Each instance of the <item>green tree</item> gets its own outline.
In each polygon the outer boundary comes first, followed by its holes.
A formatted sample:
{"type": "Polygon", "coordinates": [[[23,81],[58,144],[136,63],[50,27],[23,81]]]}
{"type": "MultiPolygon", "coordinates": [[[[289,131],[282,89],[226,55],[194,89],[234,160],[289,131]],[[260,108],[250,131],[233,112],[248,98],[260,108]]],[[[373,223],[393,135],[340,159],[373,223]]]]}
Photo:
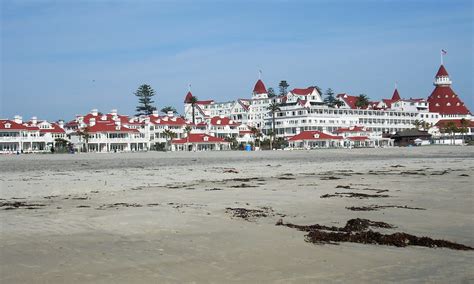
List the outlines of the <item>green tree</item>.
{"type": "Polygon", "coordinates": [[[286,80],[282,80],[281,82],[280,80],[279,87],[279,91],[281,96],[286,95],[288,87],[289,87],[289,85],[286,80]]]}
{"type": "Polygon", "coordinates": [[[322,90],[319,86],[315,85],[313,86],[311,86],[311,87],[316,89],[321,96],[323,94],[322,90]]]}
{"type": "Polygon", "coordinates": [[[258,140],[259,146],[260,150],[261,148],[261,140],[262,134],[260,130],[261,129],[259,129],[255,127],[250,127],[250,131],[251,131],[255,141],[256,143],[258,140]]]}
{"type": "Polygon", "coordinates": [[[361,108],[367,108],[369,104],[369,100],[368,96],[364,94],[360,94],[357,98],[355,103],[356,107],[361,108]]]}
{"type": "Polygon", "coordinates": [[[336,100],[334,96],[334,91],[330,88],[328,88],[324,94],[325,98],[324,99],[324,104],[325,102],[328,106],[333,107],[335,106],[336,100]]]}
{"type": "Polygon", "coordinates": [[[168,112],[172,112],[173,114],[177,114],[177,110],[173,107],[171,106],[167,106],[161,109],[161,111],[162,113],[167,114],[168,112]]]}
{"type": "Polygon", "coordinates": [[[470,125],[470,121],[464,118],[463,117],[460,121],[460,126],[459,130],[462,134],[463,143],[465,143],[465,133],[467,133],[470,125]]]}
{"type": "Polygon", "coordinates": [[[189,100],[190,105],[191,103],[192,111],[192,121],[194,125],[195,123],[195,107],[198,101],[198,98],[196,96],[192,96],[189,100]]]}
{"type": "Polygon", "coordinates": [[[420,129],[421,125],[422,127],[423,121],[421,121],[417,119],[411,123],[414,125],[416,129],[420,129]]]}
{"type": "Polygon", "coordinates": [[[163,136],[164,135],[166,139],[167,149],[170,150],[171,150],[171,146],[170,141],[175,138],[177,137],[176,133],[168,129],[167,129],[163,132],[163,136]]]}
{"type": "Polygon", "coordinates": [[[276,96],[275,90],[271,87],[267,90],[268,98],[272,98],[276,96]]]}
{"type": "Polygon", "coordinates": [[[139,105],[136,107],[137,115],[149,115],[153,113],[156,109],[156,108],[157,107],[153,106],[154,101],[152,99],[153,96],[155,96],[155,92],[151,87],[150,85],[144,84],[138,87],[138,90],[133,94],[138,97],[139,105]]]}
{"type": "Polygon", "coordinates": [[[272,131],[271,136],[273,139],[271,139],[270,147],[272,150],[272,143],[273,141],[276,133],[275,128],[275,116],[276,112],[280,111],[280,105],[274,101],[268,106],[267,110],[268,110],[271,112],[272,116],[272,131]]]}
{"type": "Polygon", "coordinates": [[[451,121],[447,123],[446,123],[444,127],[444,132],[452,135],[452,140],[454,146],[455,143],[455,133],[459,132],[459,130],[455,123],[451,121]]]}
{"type": "Polygon", "coordinates": [[[184,132],[186,133],[186,150],[188,150],[189,142],[189,137],[192,131],[192,127],[188,125],[184,128],[184,132]]]}
{"type": "Polygon", "coordinates": [[[79,136],[80,136],[82,140],[84,140],[83,148],[84,152],[88,152],[88,145],[90,137],[91,137],[89,131],[90,131],[89,126],[88,126],[81,130],[80,130],[77,132],[79,136]]]}

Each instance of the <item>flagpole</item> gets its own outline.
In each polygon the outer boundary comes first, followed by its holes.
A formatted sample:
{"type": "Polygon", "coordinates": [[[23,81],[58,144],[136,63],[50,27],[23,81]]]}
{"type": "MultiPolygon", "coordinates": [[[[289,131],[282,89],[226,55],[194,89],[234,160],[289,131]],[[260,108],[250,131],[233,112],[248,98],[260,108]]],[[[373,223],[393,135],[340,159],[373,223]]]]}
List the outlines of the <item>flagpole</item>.
{"type": "Polygon", "coordinates": [[[443,52],[441,49],[440,53],[441,65],[443,65],[443,52]]]}

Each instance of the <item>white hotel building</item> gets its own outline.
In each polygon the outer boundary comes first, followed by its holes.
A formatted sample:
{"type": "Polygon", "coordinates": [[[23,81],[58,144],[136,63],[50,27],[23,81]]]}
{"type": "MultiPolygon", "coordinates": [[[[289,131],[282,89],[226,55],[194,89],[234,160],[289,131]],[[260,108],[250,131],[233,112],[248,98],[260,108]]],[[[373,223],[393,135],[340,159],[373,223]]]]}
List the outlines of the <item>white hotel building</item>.
{"type": "Polygon", "coordinates": [[[0,152],[31,152],[48,151],[57,144],[57,139],[65,139],[71,142],[77,150],[85,150],[90,152],[147,151],[158,143],[171,143],[174,150],[195,149],[229,149],[224,139],[229,138],[235,139],[240,143],[252,142],[255,138],[249,128],[254,127],[267,135],[272,128],[272,115],[268,109],[269,105],[274,102],[280,105],[280,111],[276,112],[275,123],[276,135],[291,141],[290,145],[310,145],[328,147],[374,147],[392,145],[391,141],[386,136],[402,130],[413,128],[416,120],[431,124],[430,132],[434,137],[450,136],[440,131],[446,123],[452,121],[459,127],[462,119],[469,120],[468,132],[464,135],[473,136],[474,123],[471,113],[451,88],[451,81],[445,67],[441,65],[435,77],[435,88],[427,100],[420,98],[402,99],[396,89],[390,99],[370,102],[367,107],[359,109],[356,105],[357,97],[346,94],[337,94],[336,99],[340,101],[340,107],[331,107],[324,103],[321,95],[315,87],[291,90],[286,95],[269,98],[264,83],[260,80],[255,84],[251,98],[219,103],[212,100],[198,101],[194,107],[195,122],[193,123],[193,107],[190,101],[193,95],[189,91],[184,102],[184,117],[176,116],[172,113],[161,115],[154,113],[148,116],[132,117],[118,114],[116,109],[105,115],[94,109],[88,114],[76,116],[73,120],[65,124],[61,121],[54,123],[38,120],[34,117],[25,123],[18,115],[12,120],[0,119],[0,152]],[[174,133],[175,144],[167,134],[170,130],[174,133]],[[192,140],[187,139],[189,131],[194,135],[192,140]],[[211,136],[217,139],[207,139],[211,136]]]}
{"type": "MultiPolygon", "coordinates": [[[[276,112],[276,123],[275,128],[277,136],[287,138],[293,137],[303,131],[320,131],[328,133],[332,133],[340,128],[362,126],[372,132],[372,136],[376,135],[380,136],[390,134],[407,129],[414,128],[415,121],[424,121],[434,126],[442,120],[454,120],[458,122],[463,118],[472,122],[472,116],[470,112],[456,94],[451,89],[451,81],[445,67],[441,65],[434,81],[435,89],[428,99],[419,98],[415,99],[411,98],[407,99],[401,98],[396,88],[391,98],[370,102],[366,108],[360,108],[356,106],[357,97],[346,94],[338,94],[335,98],[342,103],[340,107],[331,107],[324,103],[321,95],[316,88],[312,87],[291,90],[286,95],[269,98],[264,83],[259,79],[254,87],[251,99],[239,99],[235,101],[220,103],[210,100],[198,101],[195,105],[195,111],[196,121],[208,121],[212,116],[219,115],[226,116],[238,122],[261,129],[263,133],[268,133],[272,128],[272,115],[268,110],[269,105],[273,102],[280,104],[280,111],[276,112]]],[[[189,92],[185,99],[184,110],[185,116],[188,120],[192,120],[192,105],[189,100],[191,95],[189,92]]],[[[472,125],[467,134],[472,134],[472,125]]]]}

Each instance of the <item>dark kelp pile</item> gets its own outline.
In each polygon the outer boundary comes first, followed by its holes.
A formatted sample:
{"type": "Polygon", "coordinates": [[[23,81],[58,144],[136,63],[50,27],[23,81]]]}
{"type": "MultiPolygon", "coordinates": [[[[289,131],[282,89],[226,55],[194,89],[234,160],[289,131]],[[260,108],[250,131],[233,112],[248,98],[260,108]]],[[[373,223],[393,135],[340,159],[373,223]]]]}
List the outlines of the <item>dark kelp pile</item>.
{"type": "Polygon", "coordinates": [[[393,246],[397,247],[416,246],[421,246],[433,248],[442,247],[457,250],[474,250],[474,248],[460,244],[444,240],[437,240],[426,237],[420,237],[402,232],[398,232],[391,234],[385,234],[368,229],[371,227],[390,229],[395,227],[389,224],[382,222],[377,222],[366,219],[360,219],[359,218],[349,220],[344,227],[326,226],[317,224],[313,225],[299,225],[288,223],[283,223],[282,218],[275,224],[278,226],[285,226],[309,233],[304,237],[307,242],[318,244],[337,244],[341,242],[349,242],[367,244],[373,244],[393,246]]]}
{"type": "Polygon", "coordinates": [[[346,209],[353,211],[377,211],[381,209],[390,208],[408,209],[415,210],[426,210],[425,208],[415,207],[410,207],[406,205],[403,206],[399,205],[370,205],[368,206],[356,206],[346,207],[346,209]]]}
{"type": "Polygon", "coordinates": [[[0,202],[0,207],[1,207],[5,210],[11,210],[23,208],[26,209],[39,209],[42,207],[46,206],[45,204],[29,203],[28,203],[24,201],[8,201],[6,202],[0,202]]]}

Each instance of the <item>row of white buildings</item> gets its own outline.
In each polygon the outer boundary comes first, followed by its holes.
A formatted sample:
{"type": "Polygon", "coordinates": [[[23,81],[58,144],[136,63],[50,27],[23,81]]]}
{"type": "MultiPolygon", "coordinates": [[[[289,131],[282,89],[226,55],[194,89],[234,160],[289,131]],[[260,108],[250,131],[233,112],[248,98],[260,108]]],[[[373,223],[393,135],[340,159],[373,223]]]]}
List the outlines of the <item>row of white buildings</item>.
{"type": "MultiPolygon", "coordinates": [[[[468,121],[467,136],[473,135],[474,123],[471,113],[451,88],[451,81],[445,67],[441,65],[435,77],[435,88],[428,98],[406,99],[401,97],[396,88],[391,98],[378,101],[371,101],[365,108],[358,107],[357,97],[346,94],[338,94],[335,99],[339,102],[335,107],[325,104],[321,95],[315,87],[293,89],[283,96],[269,97],[263,81],[259,79],[254,87],[251,98],[219,103],[212,100],[198,100],[193,102],[193,95],[189,91],[184,101],[184,116],[177,116],[172,113],[161,115],[156,113],[146,116],[134,117],[118,114],[116,109],[104,114],[95,109],[85,115],[79,115],[67,123],[60,121],[54,123],[34,118],[24,122],[20,116],[0,120],[0,152],[33,152],[48,151],[68,142],[68,147],[92,152],[143,151],[150,150],[160,145],[173,150],[224,150],[230,148],[229,140],[244,144],[268,137],[273,127],[273,114],[275,118],[275,136],[286,140],[290,148],[361,147],[379,147],[392,146],[394,141],[387,136],[413,127],[416,123],[425,122],[434,138],[449,135],[441,133],[447,122],[451,121],[460,127],[461,120],[468,121]],[[279,108],[274,114],[268,109],[271,103],[278,104],[279,108]]],[[[440,139],[436,141],[451,141],[451,139],[440,139]]]]}

